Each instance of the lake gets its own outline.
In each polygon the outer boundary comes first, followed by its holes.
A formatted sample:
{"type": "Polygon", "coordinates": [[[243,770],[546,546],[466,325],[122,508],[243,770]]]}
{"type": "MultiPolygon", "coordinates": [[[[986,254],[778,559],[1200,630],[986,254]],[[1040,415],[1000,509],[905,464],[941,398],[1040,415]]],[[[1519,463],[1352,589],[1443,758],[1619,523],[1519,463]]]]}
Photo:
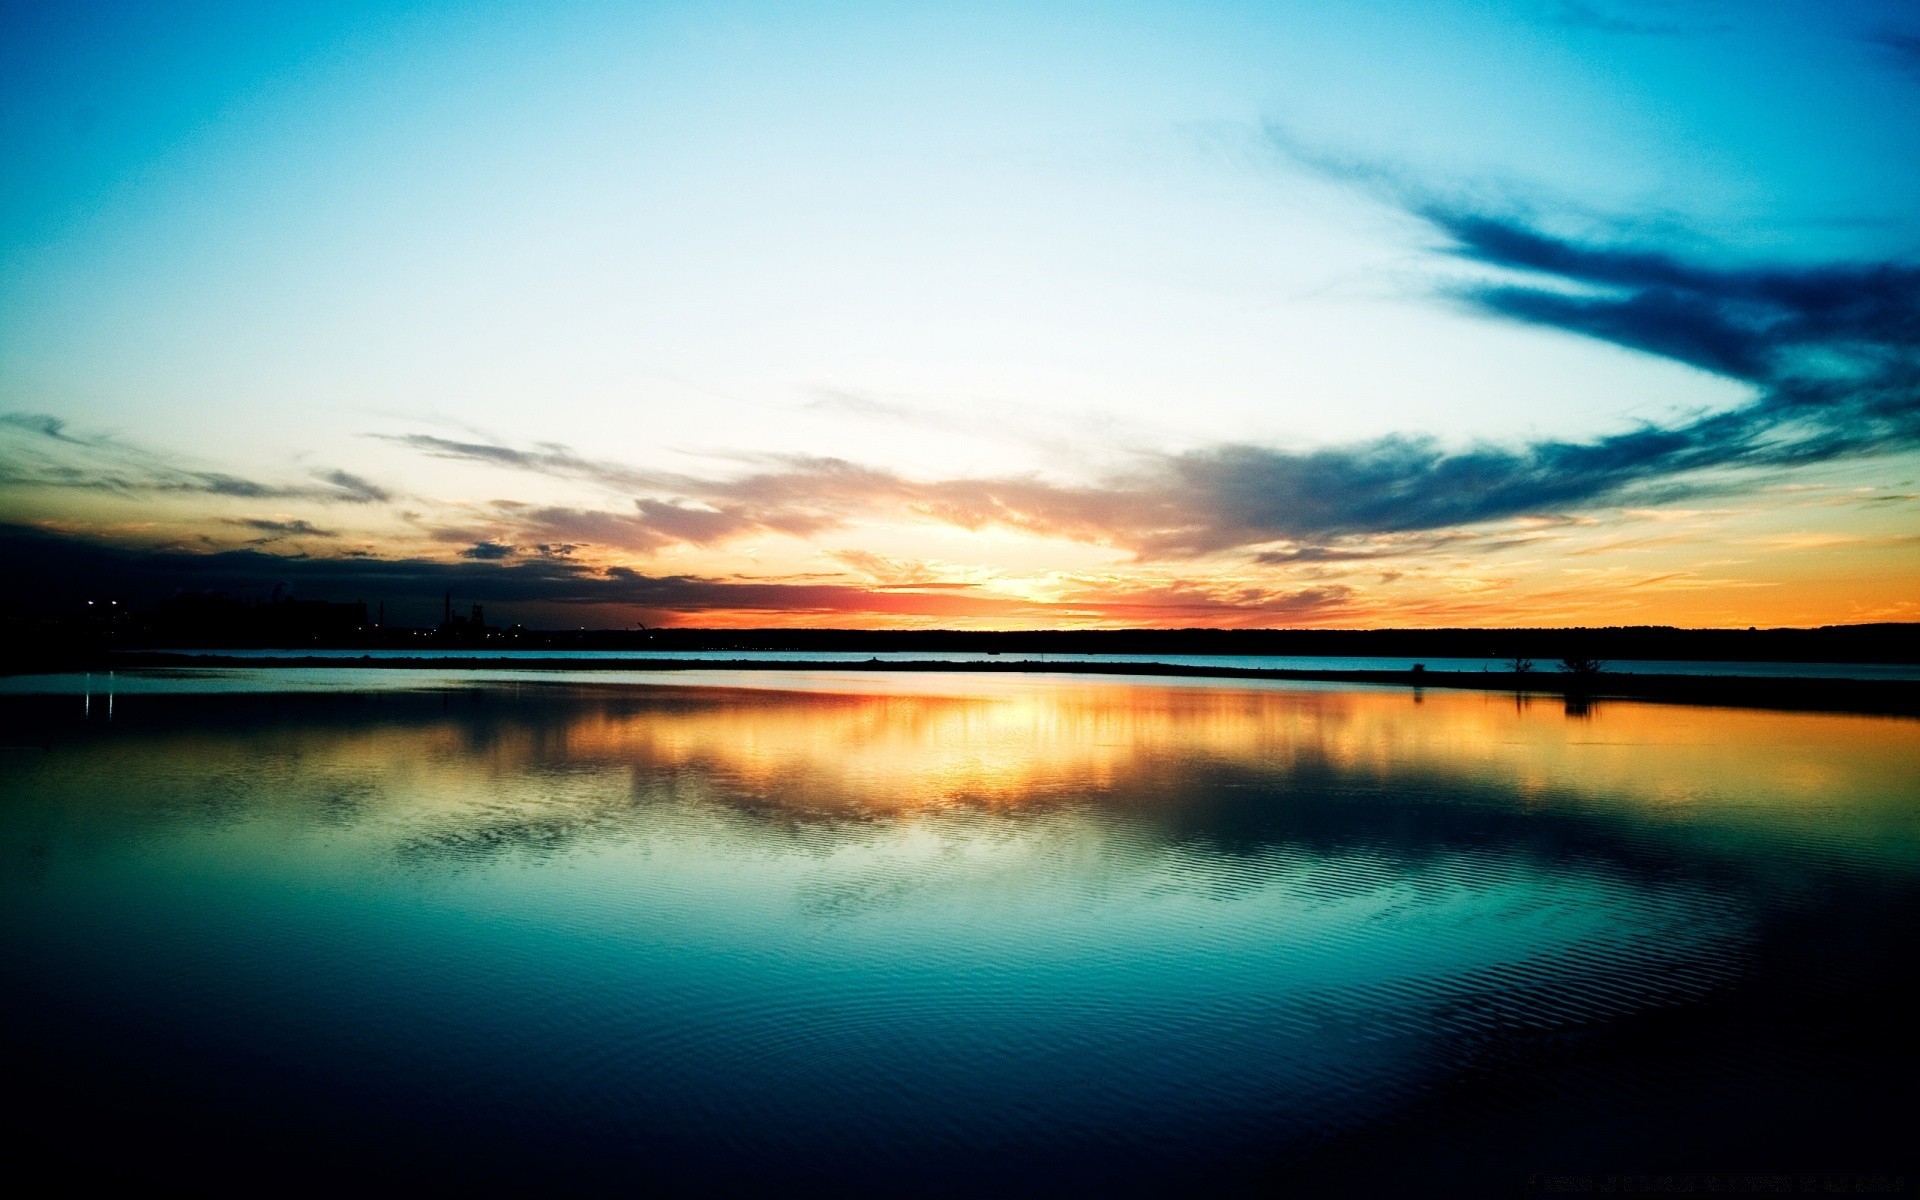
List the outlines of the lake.
{"type": "MultiPolygon", "coordinates": [[[[1052,652],[762,650],[513,650],[484,647],[448,648],[430,647],[390,649],[167,649],[156,652],[179,655],[215,655],[223,659],[276,658],[296,655],[304,658],[349,660],[482,659],[511,667],[516,660],[578,661],[586,664],[660,660],[781,663],[1000,663],[1034,658],[1051,664],[1156,664],[1184,667],[1336,672],[1406,672],[1417,664],[1436,672],[1510,672],[1513,665],[1509,658],[1257,655],[1251,654],[1123,654],[1052,652]]],[[[1607,660],[1606,671],[1616,675],[1695,675],[1810,679],[1920,680],[1920,662],[1783,662],[1703,660],[1607,660]]],[[[1556,672],[1553,660],[1541,660],[1536,667],[1545,675],[1556,672]]]]}
{"type": "Polygon", "coordinates": [[[1011,1192],[1536,1187],[1629,1173],[1911,1172],[1911,959],[1920,910],[1920,721],[1602,701],[1581,707],[1490,693],[1031,675],[356,670],[347,666],[14,678],[0,697],[0,933],[9,1078],[31,1102],[9,1138],[97,1171],[243,1188],[295,1174],[338,1181],[575,1190],[771,1186],[1011,1192]]]}

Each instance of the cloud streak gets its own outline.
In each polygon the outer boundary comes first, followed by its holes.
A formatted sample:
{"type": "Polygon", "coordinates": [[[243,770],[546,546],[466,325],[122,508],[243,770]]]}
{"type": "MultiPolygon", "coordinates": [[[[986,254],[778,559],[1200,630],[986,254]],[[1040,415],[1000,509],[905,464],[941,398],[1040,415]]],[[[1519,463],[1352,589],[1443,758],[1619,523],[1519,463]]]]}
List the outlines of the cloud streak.
{"type": "MultiPolygon", "coordinates": [[[[973,529],[999,527],[1121,548],[1153,560],[1252,550],[1263,564],[1324,563],[1417,553],[1442,543],[1403,542],[1385,552],[1369,538],[1442,533],[1514,518],[1553,516],[1609,504],[1656,504],[1709,486],[1705,473],[1793,466],[1920,447],[1920,266],[1898,262],[1740,266],[1706,264],[1661,246],[1600,244],[1553,235],[1509,213],[1419,199],[1404,206],[1443,237],[1445,252],[1488,273],[1448,289],[1451,297],[1485,315],[1594,339],[1738,380],[1756,389],[1753,400],[1730,411],[1588,439],[1451,446],[1412,433],[1303,452],[1241,443],[1138,458],[1129,470],[1082,484],[1023,477],[920,480],[839,459],[797,456],[764,460],[764,469],[719,479],[649,471],[581,457],[565,446],[514,447],[413,434],[396,440],[429,454],[635,491],[631,513],[545,509],[518,514],[535,540],[578,540],[647,552],[675,542],[703,546],[769,533],[806,537],[862,520],[918,519],[973,529]]],[[[1394,191],[1389,171],[1314,163],[1375,188],[1394,191]]]]}
{"type": "MultiPolygon", "coordinates": [[[[379,437],[431,457],[583,484],[609,494],[606,505],[539,505],[505,499],[466,517],[473,528],[444,531],[479,561],[507,562],[530,546],[583,546],[646,556],[677,545],[705,548],[768,535],[808,539],[863,523],[929,522],[974,530],[994,527],[1116,548],[1151,561],[1238,553],[1265,567],[1351,562],[1432,552],[1454,531],[1517,518],[1553,516],[1613,504],[1656,504],[1704,487],[1706,472],[1788,467],[1920,445],[1920,266],[1900,262],[1726,266],[1660,246],[1561,237],[1509,211],[1434,199],[1378,165],[1343,161],[1293,145],[1276,132],[1275,142],[1312,168],[1364,187],[1427,224],[1449,256],[1476,269],[1478,277],[1442,287],[1453,300],[1483,315],[1597,340],[1725,376],[1754,388],[1753,400],[1731,411],[1589,439],[1450,445],[1413,433],[1303,451],[1232,442],[1176,453],[1136,455],[1125,468],[1080,482],[1031,476],[925,479],[828,456],[768,456],[731,475],[699,476],[592,458],[556,442],[524,445],[419,433],[379,437]]],[[[0,485],[370,505],[395,499],[387,488],[342,468],[314,470],[303,481],[273,482],[185,465],[104,437],[78,435],[49,413],[0,415],[0,427],[24,452],[0,461],[0,485]]]]}
{"type": "MultiPolygon", "coordinates": [[[[1252,567],[1310,569],[1468,550],[1482,554],[1521,544],[1533,535],[1488,527],[1521,519],[1556,519],[1606,506],[1650,506],[1736,485],[1732,471],[1774,470],[1920,448],[1920,265],[1904,262],[1732,264],[1656,242],[1565,237],[1514,211],[1421,196],[1386,169],[1295,155],[1391,200],[1439,238],[1439,250],[1474,273],[1440,288],[1454,302],[1484,316],[1591,339],[1735,380],[1751,389],[1751,399],[1729,410],[1588,439],[1452,445],[1411,433],[1303,451],[1237,442],[1134,457],[1126,468],[1077,482],[1033,475],[926,479],[828,456],[763,456],[724,476],[669,472],[590,457],[555,442],[523,445],[413,433],[383,439],[434,458],[583,484],[604,494],[604,504],[555,505],[504,500],[462,510],[463,525],[431,531],[458,560],[295,558],[180,555],[164,561],[184,574],[324,570],[330,579],[460,590],[497,602],[606,603],[675,611],[888,612],[969,616],[1059,615],[1063,605],[1154,620],[1202,620],[1255,612],[1283,620],[1337,612],[1359,601],[1341,587],[1234,589],[1176,583],[1071,585],[1046,604],[993,596],[857,550],[837,557],[873,584],[751,581],[650,574],[604,564],[610,554],[650,555],[672,546],[712,547],[765,535],[810,539],[858,525],[922,522],[974,530],[997,528],[1111,547],[1150,562],[1233,555],[1252,567]]],[[[49,414],[0,415],[0,430],[30,452],[0,463],[0,484],[378,505],[395,497],[383,486],[341,469],[314,470],[304,481],[276,484],[185,466],[105,438],[80,436],[49,414]]],[[[239,519],[267,539],[334,536],[301,520],[239,519]]]]}
{"type": "Polygon", "coordinates": [[[17,526],[0,526],[0,556],[24,577],[38,581],[43,601],[67,602],[110,595],[146,603],[185,590],[222,591],[241,596],[260,593],[277,582],[287,584],[298,594],[373,601],[412,602],[421,612],[436,611],[445,592],[487,604],[535,606],[548,610],[594,606],[644,613],[650,618],[675,614],[790,614],[1034,618],[1047,610],[1042,604],[1001,597],[876,591],[841,584],[735,580],[688,574],[656,575],[619,566],[599,567],[549,555],[526,555],[505,562],[486,554],[450,561],[416,558],[286,556],[250,548],[207,553],[128,547],[17,526]]]}
{"type": "Polygon", "coordinates": [[[1866,40],[1880,49],[1889,60],[1900,69],[1920,79],[1920,34],[1891,29],[1885,29],[1869,36],[1866,40]]]}
{"type": "Polygon", "coordinates": [[[1657,250],[1588,245],[1544,234],[1512,218],[1429,204],[1419,213],[1449,238],[1453,255],[1482,265],[1533,274],[1582,290],[1506,284],[1473,284],[1458,293],[1488,313],[1589,336],[1749,382],[1772,385],[1809,373],[1820,356],[1837,359],[1837,366],[1866,374],[1895,365],[1911,366],[1920,338],[1920,267],[1903,262],[1724,269],[1693,264],[1657,250]]]}
{"type": "Polygon", "coordinates": [[[1043,599],[994,595],[934,582],[852,585],[830,582],[731,579],[689,574],[651,574],[623,566],[596,566],[560,556],[468,553],[453,561],[362,556],[288,556],[250,548],[201,553],[169,548],[144,549],[23,527],[0,525],[0,556],[28,577],[47,582],[40,599],[69,604],[106,595],[146,604],[184,590],[258,596],[278,584],[298,595],[383,602],[420,613],[437,612],[442,595],[535,611],[569,624],[567,610],[641,614],[651,624],[686,617],[738,624],[797,617],[924,618],[1033,624],[1085,620],[1122,624],[1241,625],[1333,618],[1354,608],[1360,598],[1349,586],[1336,584],[1296,587],[1178,581],[1134,581],[1116,577],[1060,578],[1043,599]]]}
{"type": "Polygon", "coordinates": [[[319,527],[303,519],[237,518],[227,522],[262,534],[255,542],[263,543],[291,537],[308,537],[334,539],[340,536],[338,531],[319,527]]]}
{"type": "Polygon", "coordinates": [[[302,483],[266,483],[233,474],[181,465],[160,454],[104,436],[75,436],[64,420],[44,413],[15,412],[0,414],[0,430],[15,437],[15,451],[0,461],[0,486],[88,491],[125,495],[150,494],[185,494],[247,499],[305,500],[326,503],[370,504],[392,500],[390,491],[360,476],[338,469],[314,469],[302,483]]]}

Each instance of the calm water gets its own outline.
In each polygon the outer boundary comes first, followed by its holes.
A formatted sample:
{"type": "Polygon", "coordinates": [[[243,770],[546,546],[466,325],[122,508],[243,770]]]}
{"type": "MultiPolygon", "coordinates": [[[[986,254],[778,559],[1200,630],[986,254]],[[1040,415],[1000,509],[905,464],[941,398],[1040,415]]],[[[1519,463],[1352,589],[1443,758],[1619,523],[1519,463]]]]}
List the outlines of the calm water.
{"type": "Polygon", "coordinates": [[[572,1190],[765,1183],[1037,1191],[1225,1186],[1521,1186],[1530,1175],[1593,1172],[1911,1171],[1913,1044],[1907,975],[1920,903],[1920,722],[1611,703],[1584,712],[1496,695],[1010,676],[841,677],[717,672],[649,679],[342,671],[165,673],[104,678],[17,680],[0,700],[0,921],[9,1081],[35,1103],[7,1135],[19,1148],[85,1147],[84,1158],[245,1187],[255,1172],[572,1190]]]}
{"type": "MultiPolygon", "coordinates": [[[[1434,671],[1503,672],[1510,670],[1511,659],[1426,657],[1040,653],[1015,651],[1002,654],[954,651],[780,651],[754,650],[658,651],[445,649],[421,648],[373,650],[315,649],[226,649],[210,651],[177,648],[166,653],[210,653],[229,658],[271,658],[291,655],[322,658],[493,658],[509,664],[515,659],[615,661],[643,658],[715,661],[808,662],[984,662],[1038,659],[1051,663],[1155,663],[1184,666],[1307,671],[1407,671],[1417,662],[1434,671]]],[[[1821,663],[1658,660],[1608,660],[1606,669],[1615,674],[1725,675],[1757,677],[1920,680],[1920,663],[1821,663]]],[[[1536,669],[1552,674],[1554,662],[1542,659],[1536,669]]]]}

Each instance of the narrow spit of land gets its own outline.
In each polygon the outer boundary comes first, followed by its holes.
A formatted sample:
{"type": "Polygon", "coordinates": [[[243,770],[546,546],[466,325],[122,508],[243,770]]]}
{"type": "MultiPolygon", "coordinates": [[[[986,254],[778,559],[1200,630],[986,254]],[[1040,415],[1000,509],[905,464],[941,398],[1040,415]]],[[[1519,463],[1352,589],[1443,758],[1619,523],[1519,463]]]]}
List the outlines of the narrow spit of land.
{"type": "Polygon", "coordinates": [[[1564,699],[1570,704],[1616,700],[1920,717],[1920,684],[1915,681],[1651,674],[1578,676],[1567,673],[1276,669],[1144,662],[1050,662],[1041,660],[965,661],[788,661],[656,658],[586,659],[467,657],[425,657],[345,658],[291,655],[272,658],[150,652],[124,652],[112,655],[109,665],[118,669],[212,668],[217,667],[280,668],[583,671],[699,671],[1028,673],[1268,680],[1487,691],[1564,699]]]}

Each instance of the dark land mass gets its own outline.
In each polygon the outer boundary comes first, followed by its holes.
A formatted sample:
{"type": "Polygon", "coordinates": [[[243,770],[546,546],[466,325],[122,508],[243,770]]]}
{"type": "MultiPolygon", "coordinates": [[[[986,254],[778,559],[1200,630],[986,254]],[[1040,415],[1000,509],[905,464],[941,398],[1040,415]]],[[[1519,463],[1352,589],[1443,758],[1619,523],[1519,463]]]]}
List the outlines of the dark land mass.
{"type": "Polygon", "coordinates": [[[1886,715],[1920,715],[1920,681],[1898,680],[1588,673],[1560,671],[1498,672],[1268,669],[1138,662],[1054,662],[1019,659],[985,662],[800,660],[662,659],[641,654],[622,659],[565,659],[434,656],[348,659],[298,655],[239,658],[214,654],[126,652],[110,655],[103,664],[118,669],[182,669],[219,667],[280,668],[593,671],[737,671],[1037,673],[1263,680],[1505,692],[1518,698],[1551,697],[1576,714],[1598,700],[1623,700],[1886,715]]]}
{"type": "Polygon", "coordinates": [[[256,603],[219,593],[182,593],[143,610],[103,601],[55,615],[0,614],[0,673],[221,665],[222,650],[279,650],[286,655],[245,660],[251,666],[499,668],[506,650],[514,667],[555,670],[894,670],[1031,671],[1259,679],[1493,690],[1564,697],[1571,703],[1613,698],[1876,713],[1915,713],[1920,685],[1910,681],[1608,673],[1607,661],[1920,664],[1920,624],[1876,624],[1794,629],[1683,629],[1668,627],[1473,629],[1167,629],[1006,631],[687,628],[547,631],[489,625],[481,605],[459,610],[447,596],[440,625],[429,629],[388,627],[365,604],[282,598],[256,603]],[[1160,662],[1047,662],[1051,654],[1326,658],[1493,659],[1524,669],[1485,672],[1344,670],[1179,665],[1160,662]],[[965,663],[804,661],[764,662],[658,658],[656,654],[722,652],[976,654],[998,660],[965,663]],[[435,657],[306,658],[316,650],[419,651],[435,657]],[[613,660],[542,659],[542,652],[606,651],[631,656],[613,660]]]}
{"type": "Polygon", "coordinates": [[[1610,660],[1842,663],[1920,663],[1920,623],[1847,625],[1796,629],[1685,629],[1661,626],[1483,629],[1134,629],[1013,631],[663,628],[546,630],[489,625],[481,605],[459,608],[448,598],[441,623],[429,629],[388,626],[366,604],[289,599],[252,603],[219,594],[188,593],[141,611],[107,600],[52,615],[0,610],[0,669],[36,669],[124,650],[308,649],[454,649],[648,652],[733,651],[916,653],[1179,655],[1532,659],[1544,667],[1567,657],[1610,660]]]}
{"type": "Polygon", "coordinates": [[[1545,665],[1571,654],[1614,660],[1893,663],[1920,662],[1920,624],[1876,624],[1797,629],[1699,630],[1659,627],[1470,629],[1163,629],[996,631],[875,631],[824,629],[584,631],[530,635],[553,649],[858,651],[885,652],[1067,653],[1133,655],[1248,655],[1312,657],[1531,658],[1545,665]]]}

